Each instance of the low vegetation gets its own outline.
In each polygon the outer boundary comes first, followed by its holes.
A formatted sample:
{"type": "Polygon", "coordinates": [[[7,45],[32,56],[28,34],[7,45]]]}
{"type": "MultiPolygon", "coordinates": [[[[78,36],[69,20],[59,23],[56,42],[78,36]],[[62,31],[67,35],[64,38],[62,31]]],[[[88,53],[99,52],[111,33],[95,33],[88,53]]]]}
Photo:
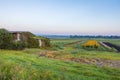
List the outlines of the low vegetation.
{"type": "Polygon", "coordinates": [[[29,54],[29,50],[30,50],[31,53],[31,50],[32,49],[28,49],[27,51],[16,51],[4,50],[0,50],[1,54],[0,52],[0,79],[3,80],[109,80],[119,80],[120,78],[120,69],[118,69],[107,67],[98,67],[94,65],[86,64],[81,64],[74,62],[72,62],[57,60],[45,57],[40,57],[36,55],[35,54],[38,54],[39,50],[35,49],[32,50],[37,52],[34,54],[33,53],[29,54]]]}
{"type": "MultiPolygon", "coordinates": [[[[51,41],[52,47],[45,49],[37,49],[35,48],[25,49],[21,51],[7,50],[0,50],[0,79],[3,80],[120,80],[120,54],[114,51],[104,50],[99,50],[95,48],[96,49],[91,50],[87,50],[82,47],[82,44],[86,43],[86,39],[67,39],[63,40],[53,40],[51,41]],[[74,45],[66,46],[64,45],[67,44],[72,43],[73,41],[74,45]],[[79,43],[74,43],[77,41],[83,41],[79,43]]],[[[95,45],[97,44],[96,40],[92,40],[95,45]]]]}
{"type": "Polygon", "coordinates": [[[7,30],[3,29],[0,29],[0,49],[10,49],[11,48],[13,44],[12,39],[13,41],[13,37],[7,30]]]}

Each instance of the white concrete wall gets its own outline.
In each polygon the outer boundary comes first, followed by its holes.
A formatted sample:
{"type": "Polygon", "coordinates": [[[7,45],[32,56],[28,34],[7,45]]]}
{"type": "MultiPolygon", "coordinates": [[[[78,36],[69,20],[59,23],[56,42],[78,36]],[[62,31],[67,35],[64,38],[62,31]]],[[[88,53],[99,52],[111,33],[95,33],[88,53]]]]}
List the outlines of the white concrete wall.
{"type": "Polygon", "coordinates": [[[39,40],[39,47],[43,46],[42,45],[42,42],[39,38],[38,42],[39,40]]]}
{"type": "Polygon", "coordinates": [[[20,33],[17,33],[17,41],[20,41],[20,33]]]}

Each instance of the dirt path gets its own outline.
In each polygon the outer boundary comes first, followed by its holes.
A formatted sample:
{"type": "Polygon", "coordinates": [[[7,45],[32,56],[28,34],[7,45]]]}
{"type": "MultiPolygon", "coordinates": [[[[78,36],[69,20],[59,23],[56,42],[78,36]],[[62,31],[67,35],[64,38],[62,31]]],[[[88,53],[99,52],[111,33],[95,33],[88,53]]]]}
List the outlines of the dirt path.
{"type": "Polygon", "coordinates": [[[106,60],[98,58],[89,58],[81,57],[75,58],[69,55],[60,56],[60,53],[59,53],[55,51],[44,51],[39,54],[37,55],[40,57],[46,57],[54,59],[56,59],[64,61],[70,61],[79,63],[90,64],[97,65],[99,67],[105,66],[110,67],[116,68],[120,68],[120,60],[106,60]]]}
{"type": "Polygon", "coordinates": [[[105,66],[109,67],[120,68],[120,60],[107,60],[95,58],[88,59],[86,58],[74,58],[71,60],[79,63],[92,64],[97,65],[99,67],[105,66]]]}
{"type": "Polygon", "coordinates": [[[63,45],[66,46],[73,46],[73,45],[82,43],[84,41],[78,41],[70,43],[63,45]]]}

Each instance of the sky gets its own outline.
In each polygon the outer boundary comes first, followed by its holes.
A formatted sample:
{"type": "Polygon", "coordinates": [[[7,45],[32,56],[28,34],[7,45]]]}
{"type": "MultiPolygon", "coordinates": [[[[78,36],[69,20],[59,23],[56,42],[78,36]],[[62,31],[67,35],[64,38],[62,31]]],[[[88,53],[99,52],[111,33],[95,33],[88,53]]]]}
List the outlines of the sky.
{"type": "Polygon", "coordinates": [[[0,28],[4,28],[9,30],[12,31],[30,31],[36,34],[51,34],[58,35],[63,34],[68,35],[66,34],[87,35],[120,35],[120,0],[0,0],[0,28]]]}

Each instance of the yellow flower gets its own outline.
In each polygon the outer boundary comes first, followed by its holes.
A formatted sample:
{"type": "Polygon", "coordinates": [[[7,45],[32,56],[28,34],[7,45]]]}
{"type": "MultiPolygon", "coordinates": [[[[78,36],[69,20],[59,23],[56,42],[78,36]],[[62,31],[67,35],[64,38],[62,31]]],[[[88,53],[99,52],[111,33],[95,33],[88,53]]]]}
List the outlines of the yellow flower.
{"type": "Polygon", "coordinates": [[[100,44],[95,40],[90,40],[88,41],[81,46],[85,47],[100,47],[100,44]]]}

